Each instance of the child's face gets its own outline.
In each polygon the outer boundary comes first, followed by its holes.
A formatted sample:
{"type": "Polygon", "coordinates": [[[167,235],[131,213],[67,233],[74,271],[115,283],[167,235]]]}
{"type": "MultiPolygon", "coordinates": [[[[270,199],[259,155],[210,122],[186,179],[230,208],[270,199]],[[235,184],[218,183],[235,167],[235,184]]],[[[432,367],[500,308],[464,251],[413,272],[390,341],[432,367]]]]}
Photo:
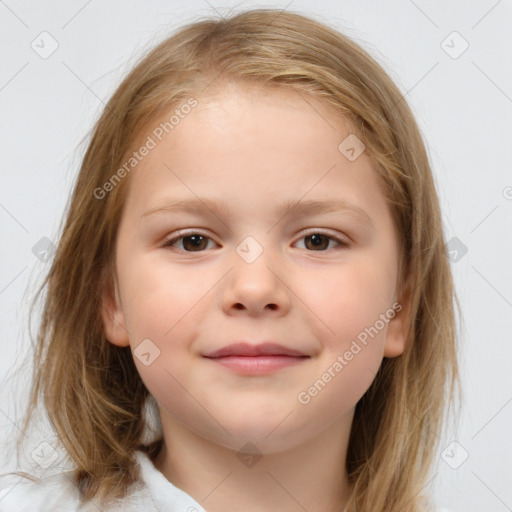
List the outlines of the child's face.
{"type": "Polygon", "coordinates": [[[106,294],[104,315],[107,337],[117,345],[131,347],[140,376],[159,405],[164,428],[178,425],[236,451],[250,440],[261,452],[282,451],[314,437],[331,424],[350,425],[356,403],[370,386],[384,356],[393,357],[402,353],[406,337],[405,310],[395,306],[398,263],[398,240],[389,209],[365,153],[351,162],[337,147],[353,130],[324,104],[308,96],[288,91],[259,96],[231,91],[213,102],[201,102],[160,143],[150,132],[169,116],[159,119],[141,140],[150,135],[158,143],[132,172],[130,188],[118,234],[116,261],[121,302],[115,307],[106,294]],[[203,355],[239,341],[255,344],[270,340],[308,355],[281,369],[258,375],[242,373],[203,355]],[[282,202],[313,201],[343,201],[365,211],[372,224],[348,210],[291,214],[279,209],[282,202]],[[232,214],[208,210],[146,212],[176,200],[212,201],[223,204],[232,214]],[[208,238],[180,239],[169,248],[162,245],[181,230],[208,238]],[[348,244],[341,247],[335,237],[348,244]]]}

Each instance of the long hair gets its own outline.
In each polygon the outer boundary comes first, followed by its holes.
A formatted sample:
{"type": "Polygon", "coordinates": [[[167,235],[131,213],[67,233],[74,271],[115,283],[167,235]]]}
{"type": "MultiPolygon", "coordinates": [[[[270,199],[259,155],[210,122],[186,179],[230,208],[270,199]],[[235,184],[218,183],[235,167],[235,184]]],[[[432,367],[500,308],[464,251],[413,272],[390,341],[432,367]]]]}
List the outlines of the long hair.
{"type": "Polygon", "coordinates": [[[138,138],[155,119],[193,97],[200,100],[230,84],[251,83],[271,88],[289,88],[321,98],[350,120],[366,147],[365,151],[378,174],[400,239],[399,293],[405,292],[404,283],[409,279],[410,327],[406,348],[399,357],[385,358],[369,389],[356,405],[346,462],[350,482],[354,484],[350,504],[360,511],[388,512],[425,510],[421,492],[428,480],[449,407],[460,387],[454,306],[460,307],[453,286],[450,264],[446,254],[440,206],[426,150],[418,125],[401,92],[378,62],[351,39],[319,21],[295,12],[256,8],[224,19],[204,18],[184,26],[147,53],[120,84],[94,127],[67,209],[52,265],[36,294],[34,302],[45,292],[41,319],[34,346],[34,377],[23,430],[27,429],[36,405],[42,400],[49,419],[74,468],[76,483],[85,498],[106,500],[124,497],[137,477],[134,449],[144,449],[152,458],[162,446],[162,437],[146,442],[144,409],[151,397],[138,374],[129,347],[117,347],[106,339],[100,312],[103,290],[115,282],[115,243],[130,176],[123,178],[102,198],[98,193],[122,166],[138,138]]]}

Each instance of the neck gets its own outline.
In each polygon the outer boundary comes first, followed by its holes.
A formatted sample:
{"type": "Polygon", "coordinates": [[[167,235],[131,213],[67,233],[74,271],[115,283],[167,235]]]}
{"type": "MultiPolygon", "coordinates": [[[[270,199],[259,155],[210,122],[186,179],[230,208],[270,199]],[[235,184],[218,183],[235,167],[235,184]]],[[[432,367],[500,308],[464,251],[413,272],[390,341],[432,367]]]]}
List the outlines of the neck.
{"type": "Polygon", "coordinates": [[[286,512],[343,512],[351,490],[346,471],[345,463],[352,416],[342,418],[332,424],[319,435],[287,451],[276,453],[243,454],[215,443],[187,429],[173,417],[160,411],[164,438],[162,449],[154,460],[155,467],[174,485],[190,495],[209,512],[223,512],[234,509],[249,512],[261,512],[271,510],[286,512]]]}

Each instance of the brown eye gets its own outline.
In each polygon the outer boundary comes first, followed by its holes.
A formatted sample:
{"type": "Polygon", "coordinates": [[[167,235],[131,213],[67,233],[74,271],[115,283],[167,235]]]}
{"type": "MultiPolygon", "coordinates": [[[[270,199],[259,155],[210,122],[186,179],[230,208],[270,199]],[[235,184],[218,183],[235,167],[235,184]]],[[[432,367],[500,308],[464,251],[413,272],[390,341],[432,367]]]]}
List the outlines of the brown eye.
{"type": "MultiPolygon", "coordinates": [[[[214,242],[211,238],[200,233],[192,232],[189,234],[183,234],[174,237],[163,243],[162,247],[168,247],[181,252],[202,252],[208,248],[208,241],[214,242]],[[179,243],[179,247],[173,247],[179,243]]],[[[309,251],[318,252],[325,252],[331,249],[336,250],[348,247],[348,243],[338,238],[319,231],[313,231],[305,235],[300,239],[305,241],[305,249],[309,251]],[[338,247],[329,247],[332,242],[336,243],[338,247]]]]}
{"type": "Polygon", "coordinates": [[[210,238],[204,235],[197,233],[193,233],[195,234],[177,236],[167,241],[163,245],[163,247],[172,247],[177,241],[182,241],[182,247],[184,252],[200,252],[205,249],[206,249],[208,240],[212,240],[210,238]]]}
{"type": "Polygon", "coordinates": [[[329,239],[326,235],[320,234],[316,234],[312,235],[305,236],[305,240],[310,242],[305,244],[308,249],[312,248],[315,249],[326,249],[329,245],[329,239]]]}
{"type": "Polygon", "coordinates": [[[346,247],[349,245],[347,243],[340,239],[321,232],[311,232],[305,235],[301,239],[305,240],[305,249],[316,252],[325,252],[329,249],[329,245],[331,241],[336,242],[340,247],[334,249],[338,249],[346,247]]]}

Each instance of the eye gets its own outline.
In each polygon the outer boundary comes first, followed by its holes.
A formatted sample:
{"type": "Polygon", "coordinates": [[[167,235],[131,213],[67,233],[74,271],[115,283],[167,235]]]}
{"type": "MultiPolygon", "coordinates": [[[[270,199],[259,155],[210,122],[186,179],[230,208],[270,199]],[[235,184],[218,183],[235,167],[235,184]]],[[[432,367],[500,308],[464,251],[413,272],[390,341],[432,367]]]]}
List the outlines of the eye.
{"type": "MultiPolygon", "coordinates": [[[[214,241],[209,237],[197,232],[191,232],[187,234],[180,232],[180,235],[173,237],[162,244],[162,247],[173,247],[178,241],[183,245],[178,249],[184,252],[202,252],[202,250],[207,249],[208,241],[214,241]]],[[[348,243],[341,239],[333,236],[328,233],[317,230],[314,230],[302,236],[300,240],[305,239],[305,248],[313,250],[315,252],[324,252],[329,247],[329,243],[333,241],[337,243],[339,247],[335,251],[349,246],[348,243]]]]}
{"type": "Polygon", "coordinates": [[[307,240],[305,244],[306,248],[313,248],[313,252],[325,252],[325,250],[328,246],[330,241],[335,241],[340,247],[334,250],[342,249],[348,247],[348,243],[341,239],[333,236],[328,233],[321,231],[317,230],[313,230],[301,237],[301,241],[302,239],[307,240]]]}
{"type": "Polygon", "coordinates": [[[190,234],[181,234],[168,240],[163,243],[162,247],[171,247],[179,241],[183,241],[184,252],[201,252],[201,249],[205,249],[207,245],[206,241],[211,240],[208,236],[195,232],[190,232],[190,234]]]}

